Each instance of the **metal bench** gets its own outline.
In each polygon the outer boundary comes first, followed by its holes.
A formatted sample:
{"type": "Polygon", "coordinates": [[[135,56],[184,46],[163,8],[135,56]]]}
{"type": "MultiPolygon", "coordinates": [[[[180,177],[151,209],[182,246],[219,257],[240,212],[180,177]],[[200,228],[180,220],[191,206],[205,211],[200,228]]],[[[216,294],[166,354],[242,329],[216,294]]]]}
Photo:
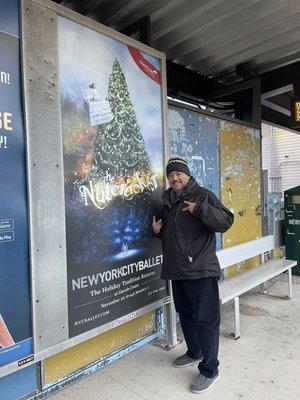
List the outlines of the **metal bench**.
{"type": "Polygon", "coordinates": [[[277,259],[271,258],[265,262],[265,253],[269,253],[273,258],[274,246],[274,236],[270,235],[265,237],[217,251],[217,255],[222,269],[226,268],[237,263],[245,261],[256,256],[260,256],[260,264],[244,271],[233,277],[219,282],[220,302],[222,305],[232,300],[234,301],[234,312],[235,330],[233,335],[236,340],[240,337],[240,323],[239,300],[239,296],[248,291],[260,285],[262,289],[261,292],[265,293],[264,284],[270,279],[282,273],[288,271],[288,294],[285,298],[292,299],[292,277],[291,268],[297,265],[296,261],[284,259],[277,259]]]}

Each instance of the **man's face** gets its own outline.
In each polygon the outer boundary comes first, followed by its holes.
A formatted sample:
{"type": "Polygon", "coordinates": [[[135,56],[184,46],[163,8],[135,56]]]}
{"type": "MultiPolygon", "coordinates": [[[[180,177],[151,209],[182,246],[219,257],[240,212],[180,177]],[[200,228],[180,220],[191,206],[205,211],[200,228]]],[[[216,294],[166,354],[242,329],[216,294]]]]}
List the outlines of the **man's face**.
{"type": "Polygon", "coordinates": [[[187,185],[189,181],[190,177],[184,173],[182,172],[173,171],[168,175],[168,179],[170,186],[175,192],[179,192],[184,189],[187,185]]]}

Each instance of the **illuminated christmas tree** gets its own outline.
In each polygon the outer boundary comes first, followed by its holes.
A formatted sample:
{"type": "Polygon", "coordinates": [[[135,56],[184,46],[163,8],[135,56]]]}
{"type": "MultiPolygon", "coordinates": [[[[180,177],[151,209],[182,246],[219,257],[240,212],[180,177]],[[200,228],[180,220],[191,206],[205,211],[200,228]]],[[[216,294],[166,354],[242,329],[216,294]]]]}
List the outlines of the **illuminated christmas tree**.
{"type": "Polygon", "coordinates": [[[94,163],[100,170],[105,171],[109,170],[110,173],[115,176],[131,176],[136,172],[149,171],[149,156],[145,149],[145,142],[142,135],[130,97],[124,74],[117,58],[113,64],[113,68],[109,78],[108,95],[108,99],[114,117],[111,122],[99,126],[99,132],[94,144],[94,163]]]}
{"type": "Polygon", "coordinates": [[[128,249],[139,240],[142,230],[141,226],[141,222],[136,216],[132,210],[128,212],[128,208],[123,208],[123,216],[120,210],[115,210],[114,214],[110,221],[111,225],[109,241],[112,246],[119,251],[121,250],[125,255],[128,249]]]}

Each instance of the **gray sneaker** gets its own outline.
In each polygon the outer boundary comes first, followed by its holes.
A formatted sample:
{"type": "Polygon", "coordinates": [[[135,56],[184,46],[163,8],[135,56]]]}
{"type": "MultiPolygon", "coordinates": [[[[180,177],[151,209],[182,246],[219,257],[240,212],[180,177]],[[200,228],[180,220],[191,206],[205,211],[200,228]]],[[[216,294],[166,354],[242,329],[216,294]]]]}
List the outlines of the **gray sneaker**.
{"type": "Polygon", "coordinates": [[[202,359],[203,358],[197,359],[193,359],[187,356],[187,354],[185,354],[181,356],[176,358],[173,363],[173,366],[177,368],[181,368],[196,364],[198,364],[202,359]]]}
{"type": "Polygon", "coordinates": [[[199,394],[199,393],[203,393],[209,390],[214,383],[219,380],[220,376],[219,372],[214,378],[209,378],[205,376],[200,373],[197,377],[192,384],[190,388],[191,392],[199,394]]]}

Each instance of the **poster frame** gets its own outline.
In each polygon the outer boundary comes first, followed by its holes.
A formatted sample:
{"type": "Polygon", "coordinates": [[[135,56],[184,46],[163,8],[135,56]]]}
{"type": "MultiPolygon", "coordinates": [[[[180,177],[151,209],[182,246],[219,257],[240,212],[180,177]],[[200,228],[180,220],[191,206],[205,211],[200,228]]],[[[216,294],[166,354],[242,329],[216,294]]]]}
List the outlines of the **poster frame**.
{"type": "Polygon", "coordinates": [[[68,332],[68,308],[67,275],[65,207],[64,198],[64,176],[59,81],[57,17],[63,17],[135,48],[159,59],[161,64],[161,98],[163,145],[163,164],[168,157],[167,128],[167,97],[166,74],[166,55],[99,23],[49,0],[21,0],[21,48],[23,91],[23,105],[25,121],[28,197],[29,203],[29,233],[30,243],[31,289],[33,340],[34,349],[32,359],[22,366],[15,362],[0,368],[0,377],[30,365],[96,336],[141,315],[162,307],[169,313],[171,299],[169,290],[167,296],[115,320],[71,338],[68,332]],[[55,186],[59,188],[55,202],[50,203],[51,209],[47,208],[47,203],[55,186]],[[41,176],[46,173],[48,180],[48,186],[41,184],[41,176]],[[51,317],[51,313],[57,315],[56,319],[51,317]],[[56,240],[51,240],[54,231],[56,240]],[[49,291],[54,294],[58,294],[49,296],[49,291]],[[39,132],[43,130],[43,138],[39,132]]]}

